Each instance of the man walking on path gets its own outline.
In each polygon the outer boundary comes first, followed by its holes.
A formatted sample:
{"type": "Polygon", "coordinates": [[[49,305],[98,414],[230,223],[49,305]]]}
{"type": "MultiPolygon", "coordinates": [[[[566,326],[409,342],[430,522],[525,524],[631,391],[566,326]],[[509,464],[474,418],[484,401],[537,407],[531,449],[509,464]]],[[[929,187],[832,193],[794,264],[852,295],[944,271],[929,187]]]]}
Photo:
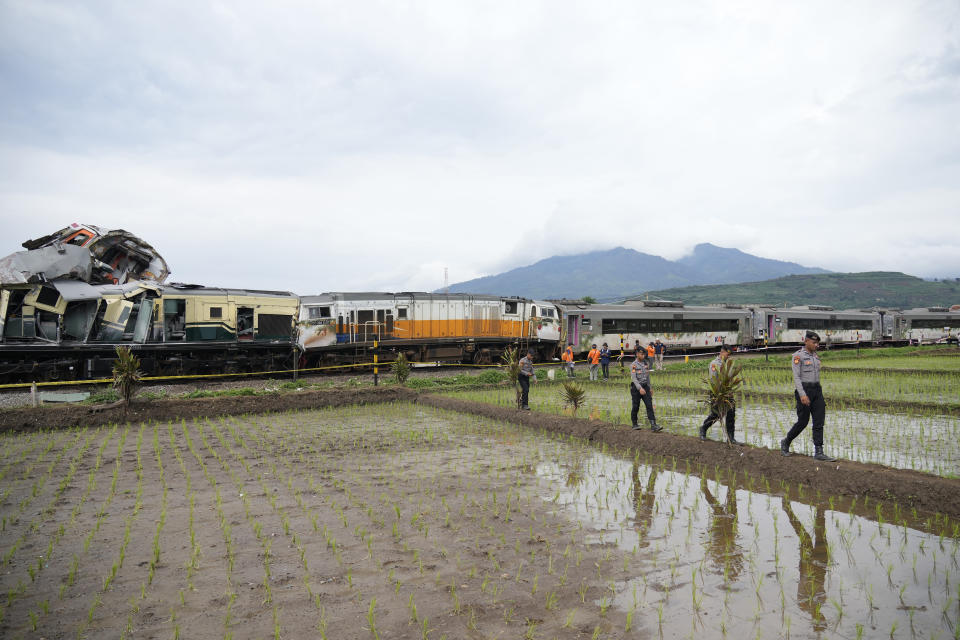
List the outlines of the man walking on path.
{"type": "Polygon", "coordinates": [[[518,379],[521,389],[521,410],[529,410],[528,401],[530,382],[537,380],[533,366],[533,359],[534,353],[531,348],[524,357],[519,362],[520,369],[518,379]]]}
{"type": "Polygon", "coordinates": [[[792,367],[795,390],[796,410],[798,419],[781,442],[781,453],[785,456],[791,456],[790,447],[791,443],[807,426],[812,415],[813,421],[812,435],[815,448],[814,459],[821,461],[837,461],[823,452],[823,429],[825,418],[825,404],[820,379],[821,362],[816,352],[820,342],[819,334],[808,330],[805,335],[804,346],[793,355],[792,367]]]}
{"type": "MultiPolygon", "coordinates": [[[[726,344],[722,345],[718,356],[709,364],[709,378],[713,379],[717,376],[730,354],[730,347],[726,344]]],[[[737,445],[745,444],[737,441],[734,436],[735,430],[735,406],[733,406],[727,411],[725,423],[729,443],[737,445]]],[[[718,410],[715,406],[711,406],[709,414],[701,426],[699,432],[699,437],[702,442],[707,440],[706,434],[710,426],[720,418],[718,410]]]]}
{"type": "Polygon", "coordinates": [[[591,349],[588,353],[587,358],[589,365],[589,378],[592,382],[598,380],[598,375],[600,360],[600,354],[596,344],[593,344],[591,349]]]}
{"type": "Polygon", "coordinates": [[[636,351],[636,359],[631,366],[631,379],[630,388],[632,399],[631,421],[633,429],[639,430],[638,419],[639,406],[642,401],[645,406],[647,416],[652,432],[658,432],[663,430],[656,422],[652,400],[652,393],[649,380],[650,367],[647,361],[647,353],[645,349],[641,348],[636,351]]]}

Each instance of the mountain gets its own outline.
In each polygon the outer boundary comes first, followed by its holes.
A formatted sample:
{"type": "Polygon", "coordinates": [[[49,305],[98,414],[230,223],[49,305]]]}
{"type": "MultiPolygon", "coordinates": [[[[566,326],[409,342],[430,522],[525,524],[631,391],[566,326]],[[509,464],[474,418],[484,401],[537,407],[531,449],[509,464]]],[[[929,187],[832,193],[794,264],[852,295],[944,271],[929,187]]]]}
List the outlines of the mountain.
{"type": "Polygon", "coordinates": [[[540,299],[551,298],[573,298],[591,296],[599,300],[611,300],[625,297],[638,291],[703,284],[739,282],[758,278],[774,278],[788,274],[811,273],[827,273],[821,269],[809,268],[793,263],[756,257],[736,249],[724,248],[705,243],[696,246],[692,254],[676,261],[622,247],[576,255],[552,257],[496,275],[487,276],[451,285],[450,292],[522,296],[540,299]]]}
{"type": "Polygon", "coordinates": [[[764,280],[794,274],[803,274],[830,273],[825,269],[805,267],[795,263],[757,257],[734,248],[723,248],[707,243],[697,244],[691,255],[681,258],[677,262],[695,270],[709,280],[697,284],[717,284],[764,280]]]}
{"type": "Polygon", "coordinates": [[[644,295],[654,298],[684,301],[688,305],[723,303],[746,304],[751,303],[789,306],[805,304],[829,305],[837,309],[880,307],[904,308],[946,306],[960,303],[960,279],[932,282],[898,272],[866,272],[862,273],[836,273],[789,276],[758,282],[675,288],[647,291],[644,295]]]}

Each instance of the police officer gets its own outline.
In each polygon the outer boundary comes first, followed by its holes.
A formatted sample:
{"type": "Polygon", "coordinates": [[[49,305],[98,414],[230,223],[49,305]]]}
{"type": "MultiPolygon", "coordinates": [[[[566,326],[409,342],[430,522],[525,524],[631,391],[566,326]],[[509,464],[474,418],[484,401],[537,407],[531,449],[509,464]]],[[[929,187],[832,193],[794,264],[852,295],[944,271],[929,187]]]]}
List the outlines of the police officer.
{"type": "Polygon", "coordinates": [[[639,430],[638,419],[639,406],[642,400],[645,406],[647,416],[652,432],[658,432],[663,429],[656,422],[652,401],[652,393],[649,381],[650,368],[647,358],[647,351],[640,347],[636,352],[636,359],[631,365],[631,382],[630,387],[632,399],[631,421],[633,429],[639,430]]]}
{"type": "MultiPolygon", "coordinates": [[[[709,364],[709,376],[711,379],[718,375],[720,369],[731,353],[729,345],[723,344],[720,349],[718,356],[709,364]]],[[[736,445],[743,445],[744,443],[736,441],[734,436],[735,430],[735,406],[731,406],[726,415],[726,430],[729,443],[736,445]]],[[[711,406],[709,415],[705,420],[699,430],[699,439],[706,442],[707,429],[720,418],[716,407],[711,406]]]]}
{"type": "Polygon", "coordinates": [[[785,456],[792,455],[789,449],[792,442],[807,426],[812,414],[813,422],[812,436],[815,448],[814,459],[821,461],[836,461],[836,459],[825,454],[823,450],[823,430],[825,415],[825,404],[820,383],[820,374],[821,362],[816,352],[820,342],[820,336],[811,330],[805,333],[804,346],[793,355],[792,368],[795,387],[796,410],[798,419],[781,442],[781,453],[785,456]]]}
{"type": "Polygon", "coordinates": [[[521,409],[529,411],[528,400],[530,380],[537,381],[532,362],[533,362],[534,351],[530,348],[524,357],[519,362],[519,369],[518,382],[521,388],[521,409]]]}

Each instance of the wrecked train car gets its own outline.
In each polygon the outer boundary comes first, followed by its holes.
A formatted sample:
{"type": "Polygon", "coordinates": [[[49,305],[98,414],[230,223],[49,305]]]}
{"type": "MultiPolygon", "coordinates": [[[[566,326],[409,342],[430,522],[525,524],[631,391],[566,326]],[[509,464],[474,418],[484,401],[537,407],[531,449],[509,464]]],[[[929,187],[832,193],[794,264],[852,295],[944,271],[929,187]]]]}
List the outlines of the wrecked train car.
{"type": "Polygon", "coordinates": [[[201,286],[134,281],[123,284],[94,285],[74,280],[59,280],[36,284],[6,285],[0,292],[0,382],[70,380],[102,377],[110,374],[117,344],[131,346],[141,361],[143,371],[149,375],[169,375],[253,371],[288,368],[293,365],[298,297],[287,292],[210,288],[201,286]]]}
{"type": "Polygon", "coordinates": [[[170,273],[167,263],[153,247],[138,237],[124,230],[104,230],[96,226],[74,223],[68,227],[49,235],[22,243],[27,251],[17,252],[0,260],[0,284],[7,285],[37,283],[64,278],[78,280],[92,284],[123,284],[136,280],[148,280],[162,283],[170,273]]]}

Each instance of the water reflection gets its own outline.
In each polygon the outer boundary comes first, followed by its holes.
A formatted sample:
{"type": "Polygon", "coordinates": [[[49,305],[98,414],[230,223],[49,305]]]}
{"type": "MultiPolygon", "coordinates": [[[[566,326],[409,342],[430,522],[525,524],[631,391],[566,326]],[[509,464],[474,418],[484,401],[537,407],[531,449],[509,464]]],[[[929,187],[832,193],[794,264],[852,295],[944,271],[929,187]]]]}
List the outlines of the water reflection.
{"type": "Polygon", "coordinates": [[[655,511],[656,503],[656,482],[658,473],[656,468],[643,465],[644,470],[649,473],[645,485],[641,480],[641,466],[638,461],[634,460],[631,473],[634,508],[635,509],[634,528],[637,533],[637,545],[642,548],[650,545],[648,536],[655,511]]]}
{"type": "MultiPolygon", "coordinates": [[[[585,542],[614,544],[629,555],[633,578],[615,584],[614,607],[645,610],[646,631],[650,636],[681,637],[704,635],[721,628],[725,637],[851,638],[884,637],[951,637],[960,616],[955,575],[960,567],[960,542],[953,532],[954,522],[934,518],[931,523],[876,520],[876,502],[855,505],[838,501],[811,504],[744,489],[718,469],[713,479],[645,463],[641,458],[624,459],[600,453],[590,447],[576,447],[564,444],[542,458],[536,472],[548,481],[542,485],[543,496],[584,527],[585,542]]],[[[883,505],[883,513],[889,518],[893,505],[883,505]]]]}
{"type": "Polygon", "coordinates": [[[735,489],[729,486],[718,483],[718,494],[721,489],[725,489],[726,497],[722,505],[710,491],[706,478],[701,478],[701,490],[711,510],[709,529],[709,540],[707,549],[713,564],[717,572],[725,576],[725,580],[737,580],[742,570],[744,561],[742,548],[737,544],[738,512],[736,493],[735,489]]]}
{"type": "Polygon", "coordinates": [[[815,631],[823,631],[827,627],[822,608],[827,598],[825,587],[828,563],[828,545],[826,529],[825,507],[821,505],[814,505],[814,520],[812,536],[806,529],[794,513],[788,499],[783,499],[782,509],[800,542],[797,593],[797,605],[810,616],[815,631]]]}

